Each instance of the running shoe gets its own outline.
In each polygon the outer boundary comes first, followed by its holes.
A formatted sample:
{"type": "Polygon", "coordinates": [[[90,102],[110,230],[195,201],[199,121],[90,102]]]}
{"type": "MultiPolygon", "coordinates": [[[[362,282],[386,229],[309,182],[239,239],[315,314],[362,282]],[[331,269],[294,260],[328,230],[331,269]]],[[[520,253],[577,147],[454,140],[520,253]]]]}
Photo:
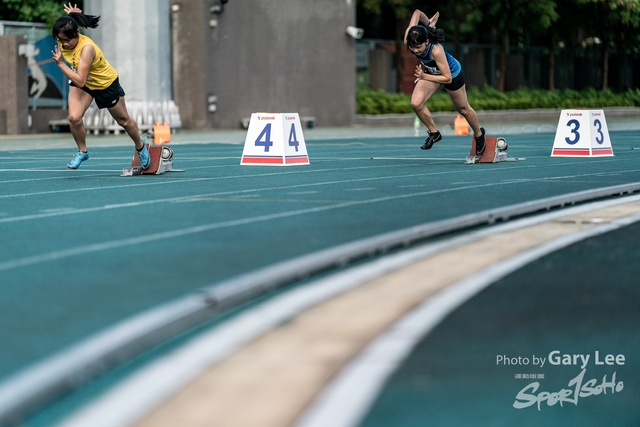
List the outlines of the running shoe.
{"type": "Polygon", "coordinates": [[[484,152],[486,147],[485,146],[485,132],[484,128],[480,127],[481,133],[482,133],[480,137],[475,137],[476,147],[476,156],[481,156],[484,152]]]}
{"type": "Polygon", "coordinates": [[[442,139],[441,133],[438,131],[432,133],[430,132],[428,137],[425,141],[425,143],[421,148],[421,149],[426,150],[428,150],[432,148],[433,144],[434,144],[442,139]]]}
{"type": "Polygon", "coordinates": [[[139,152],[138,150],[138,155],[142,169],[148,169],[150,164],[150,157],[148,149],[144,138],[141,138],[141,139],[143,143],[143,147],[139,152]]]}
{"type": "Polygon", "coordinates": [[[67,165],[68,168],[73,169],[78,169],[78,168],[82,162],[89,159],[89,153],[80,151],[75,154],[73,158],[67,165]]]}

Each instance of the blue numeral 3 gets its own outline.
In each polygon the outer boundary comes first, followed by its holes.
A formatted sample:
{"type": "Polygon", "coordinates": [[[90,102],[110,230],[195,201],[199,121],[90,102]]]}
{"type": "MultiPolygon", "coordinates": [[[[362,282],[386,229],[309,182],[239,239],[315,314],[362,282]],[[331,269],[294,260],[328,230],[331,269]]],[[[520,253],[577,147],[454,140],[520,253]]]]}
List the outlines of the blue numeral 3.
{"type": "Polygon", "coordinates": [[[599,119],[596,119],[594,122],[595,127],[596,125],[597,131],[599,136],[595,138],[595,139],[598,144],[602,144],[604,141],[604,135],[602,132],[602,125],[599,119]]]}
{"type": "Polygon", "coordinates": [[[568,144],[572,145],[577,143],[578,142],[580,138],[580,134],[577,132],[580,127],[580,124],[578,120],[572,119],[567,122],[567,126],[574,126],[574,128],[570,129],[570,130],[574,137],[573,139],[567,138],[565,138],[565,140],[568,144]]]}

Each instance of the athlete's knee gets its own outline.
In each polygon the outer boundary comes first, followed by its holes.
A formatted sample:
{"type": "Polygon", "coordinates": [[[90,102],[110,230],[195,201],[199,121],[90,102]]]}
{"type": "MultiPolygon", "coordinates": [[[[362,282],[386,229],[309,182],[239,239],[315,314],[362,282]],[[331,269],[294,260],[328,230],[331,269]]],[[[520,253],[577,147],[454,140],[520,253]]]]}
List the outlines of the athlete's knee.
{"type": "Polygon", "coordinates": [[[135,125],[135,121],[129,116],[125,117],[119,117],[115,119],[118,124],[119,125],[124,128],[126,128],[132,125],[135,125]]]}
{"type": "Polygon", "coordinates": [[[70,124],[74,126],[78,125],[83,124],[83,115],[79,114],[71,113],[70,112],[67,118],[70,124]]]}
{"type": "Polygon", "coordinates": [[[470,106],[468,103],[466,106],[458,107],[457,108],[458,113],[464,117],[467,117],[467,115],[472,114],[474,111],[470,106]]]}
{"type": "Polygon", "coordinates": [[[426,108],[425,103],[420,101],[414,100],[412,98],[411,103],[411,105],[414,111],[418,112],[419,111],[426,108]]]}

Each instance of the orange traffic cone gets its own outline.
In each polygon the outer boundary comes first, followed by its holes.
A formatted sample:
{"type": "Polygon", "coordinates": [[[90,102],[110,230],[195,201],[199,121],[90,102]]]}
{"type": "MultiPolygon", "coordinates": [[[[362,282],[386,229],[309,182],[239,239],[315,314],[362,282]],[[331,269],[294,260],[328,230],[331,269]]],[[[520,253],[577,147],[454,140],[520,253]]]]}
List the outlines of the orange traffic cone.
{"type": "Polygon", "coordinates": [[[463,116],[459,115],[454,119],[454,134],[457,135],[468,135],[469,133],[469,126],[467,121],[463,116]]]}
{"type": "Polygon", "coordinates": [[[155,123],[153,127],[153,139],[154,139],[153,143],[158,145],[165,144],[169,144],[171,137],[171,130],[169,126],[166,122],[161,123],[155,123]]]}

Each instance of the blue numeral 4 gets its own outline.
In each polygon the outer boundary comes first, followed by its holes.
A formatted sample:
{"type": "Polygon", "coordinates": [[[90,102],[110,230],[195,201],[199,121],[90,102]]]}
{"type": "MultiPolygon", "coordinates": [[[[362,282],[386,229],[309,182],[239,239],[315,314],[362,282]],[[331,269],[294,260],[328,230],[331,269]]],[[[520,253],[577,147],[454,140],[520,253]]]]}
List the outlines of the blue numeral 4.
{"type": "Polygon", "coordinates": [[[289,146],[295,147],[295,151],[298,152],[299,142],[297,138],[295,128],[295,124],[293,123],[292,122],[288,142],[289,146]]]}
{"type": "Polygon", "coordinates": [[[255,146],[260,146],[264,147],[264,152],[269,152],[269,148],[274,145],[272,140],[271,142],[271,123],[268,123],[255,141],[255,146]]]}

